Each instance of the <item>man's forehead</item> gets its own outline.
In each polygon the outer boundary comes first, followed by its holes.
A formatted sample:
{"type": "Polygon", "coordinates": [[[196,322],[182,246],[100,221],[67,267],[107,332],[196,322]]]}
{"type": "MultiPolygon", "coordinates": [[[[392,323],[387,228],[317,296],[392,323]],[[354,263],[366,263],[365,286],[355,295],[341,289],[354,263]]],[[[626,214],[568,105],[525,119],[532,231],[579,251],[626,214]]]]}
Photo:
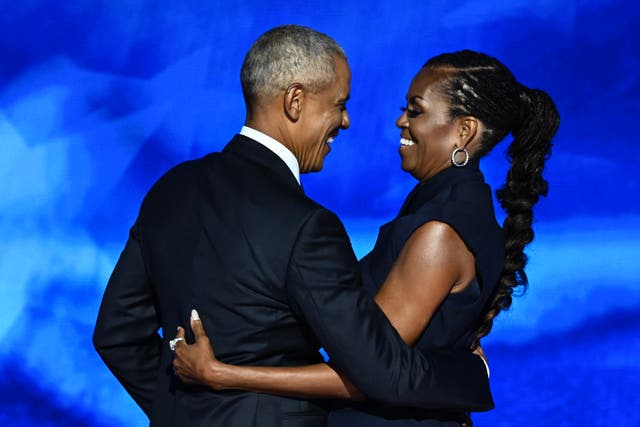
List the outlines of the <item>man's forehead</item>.
{"type": "Polygon", "coordinates": [[[347,79],[350,79],[351,74],[350,67],[346,58],[338,57],[335,60],[335,66],[336,74],[340,75],[340,74],[344,75],[347,79]]]}
{"type": "Polygon", "coordinates": [[[340,90],[342,93],[342,97],[347,98],[348,100],[350,90],[351,74],[350,70],[347,65],[346,67],[337,69],[337,75],[339,83],[340,90]]]}
{"type": "Polygon", "coordinates": [[[350,96],[350,86],[348,82],[346,84],[340,85],[337,87],[335,93],[334,91],[334,96],[337,102],[339,103],[343,103],[349,100],[350,96]]]}

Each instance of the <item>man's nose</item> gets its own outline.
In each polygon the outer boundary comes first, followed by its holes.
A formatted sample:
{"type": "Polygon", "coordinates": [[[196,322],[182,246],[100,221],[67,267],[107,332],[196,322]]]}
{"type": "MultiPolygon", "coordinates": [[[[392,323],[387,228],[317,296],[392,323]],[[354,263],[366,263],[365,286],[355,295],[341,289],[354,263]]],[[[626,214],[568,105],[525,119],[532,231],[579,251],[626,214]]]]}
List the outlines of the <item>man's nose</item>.
{"type": "Polygon", "coordinates": [[[348,129],[350,125],[350,119],[347,110],[344,110],[343,112],[341,126],[342,129],[348,129]]]}

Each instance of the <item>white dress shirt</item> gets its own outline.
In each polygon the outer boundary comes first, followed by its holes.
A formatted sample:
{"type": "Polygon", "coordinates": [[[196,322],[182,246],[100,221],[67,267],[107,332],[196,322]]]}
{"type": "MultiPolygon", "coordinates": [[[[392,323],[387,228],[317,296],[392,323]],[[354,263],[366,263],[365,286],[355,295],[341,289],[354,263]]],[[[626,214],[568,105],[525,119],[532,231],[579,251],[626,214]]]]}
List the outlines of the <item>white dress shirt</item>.
{"type": "Polygon", "coordinates": [[[289,168],[299,185],[300,183],[300,176],[299,163],[291,151],[281,143],[275,139],[261,132],[247,126],[243,126],[240,133],[242,135],[252,139],[261,144],[278,156],[287,166],[289,168]]]}

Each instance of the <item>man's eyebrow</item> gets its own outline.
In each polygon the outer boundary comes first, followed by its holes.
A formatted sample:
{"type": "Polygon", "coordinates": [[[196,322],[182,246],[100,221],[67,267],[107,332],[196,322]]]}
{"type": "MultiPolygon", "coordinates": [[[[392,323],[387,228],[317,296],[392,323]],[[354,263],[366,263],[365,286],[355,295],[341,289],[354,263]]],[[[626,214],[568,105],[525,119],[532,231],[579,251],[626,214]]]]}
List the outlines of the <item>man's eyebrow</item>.
{"type": "Polygon", "coordinates": [[[338,99],[338,103],[345,103],[350,100],[350,95],[348,95],[344,98],[340,98],[338,99]]]}
{"type": "Polygon", "coordinates": [[[411,97],[406,100],[410,103],[415,103],[415,102],[417,99],[425,101],[423,100],[425,99],[421,96],[416,95],[411,97]]]}

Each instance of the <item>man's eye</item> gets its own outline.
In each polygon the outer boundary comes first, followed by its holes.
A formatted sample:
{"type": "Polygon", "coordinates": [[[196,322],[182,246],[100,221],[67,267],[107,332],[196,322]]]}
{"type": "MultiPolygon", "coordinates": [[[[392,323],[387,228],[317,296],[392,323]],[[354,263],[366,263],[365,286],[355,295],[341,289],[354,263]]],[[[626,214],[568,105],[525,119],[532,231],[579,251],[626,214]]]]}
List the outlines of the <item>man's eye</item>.
{"type": "Polygon", "coordinates": [[[401,111],[406,112],[408,117],[410,118],[414,118],[422,114],[422,112],[418,110],[407,107],[401,107],[401,111]]]}

